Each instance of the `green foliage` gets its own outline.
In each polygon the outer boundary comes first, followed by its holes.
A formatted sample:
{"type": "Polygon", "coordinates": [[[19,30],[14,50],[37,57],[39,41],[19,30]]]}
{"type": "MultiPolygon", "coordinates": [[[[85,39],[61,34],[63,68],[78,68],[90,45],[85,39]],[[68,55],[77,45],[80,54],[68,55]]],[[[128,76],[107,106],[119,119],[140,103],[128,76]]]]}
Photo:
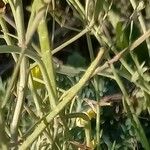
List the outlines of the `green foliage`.
{"type": "MultiPolygon", "coordinates": [[[[82,1],[68,0],[64,1],[36,0],[30,1],[14,0],[9,0],[6,6],[1,0],[0,23],[0,53],[7,53],[12,55],[15,65],[11,70],[12,74],[8,79],[4,80],[0,79],[0,126],[2,130],[0,132],[0,149],[19,149],[23,150],[28,149],[83,149],[107,149],[112,150],[129,149],[150,149],[150,126],[149,122],[150,108],[150,74],[149,70],[150,60],[150,30],[148,30],[149,22],[146,21],[149,16],[147,10],[148,4],[132,0],[128,1],[92,0],[82,1]],[[90,57],[90,62],[86,62],[90,57]]],[[[0,70],[0,73],[4,71],[10,63],[8,63],[5,68],[0,70]]]]}
{"type": "Polygon", "coordinates": [[[73,52],[72,55],[69,56],[67,60],[67,64],[68,64],[74,67],[83,67],[81,68],[85,67],[86,63],[85,65],[85,58],[84,58],[77,52],[73,52]]]}

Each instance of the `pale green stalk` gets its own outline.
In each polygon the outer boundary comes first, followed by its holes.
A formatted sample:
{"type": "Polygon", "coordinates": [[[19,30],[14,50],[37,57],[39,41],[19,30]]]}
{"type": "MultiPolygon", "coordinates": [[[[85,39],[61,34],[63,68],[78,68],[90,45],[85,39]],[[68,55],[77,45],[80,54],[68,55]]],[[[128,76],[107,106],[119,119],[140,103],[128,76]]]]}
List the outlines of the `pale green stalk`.
{"type": "Polygon", "coordinates": [[[51,109],[55,108],[57,101],[56,87],[55,78],[53,65],[52,54],[51,52],[52,48],[50,43],[51,41],[48,34],[47,24],[45,18],[43,17],[39,24],[38,29],[39,38],[41,50],[41,56],[44,63],[45,64],[48,75],[52,88],[53,91],[55,96],[55,100],[53,102],[53,99],[51,97],[49,98],[51,107],[53,108],[51,109]]]}
{"type": "Polygon", "coordinates": [[[51,108],[54,108],[56,105],[57,97],[56,92],[56,88],[55,77],[53,67],[52,54],[51,52],[52,48],[51,41],[48,34],[47,24],[46,20],[46,16],[44,15],[46,11],[46,5],[40,0],[38,0],[33,2],[31,14],[30,18],[27,32],[26,36],[26,40],[29,42],[35,31],[38,24],[38,32],[40,45],[41,55],[41,59],[43,60],[46,70],[48,77],[49,82],[46,84],[50,84],[51,89],[49,88],[47,89],[49,94],[48,93],[49,97],[51,108]],[[36,16],[35,20],[34,17],[34,16],[36,16]]]}
{"type": "MultiPolygon", "coordinates": [[[[46,16],[43,16],[40,22],[39,21],[38,32],[40,45],[41,51],[41,59],[42,59],[46,69],[50,83],[52,87],[52,89],[47,89],[49,93],[49,94],[51,97],[50,92],[51,94],[53,91],[54,97],[55,98],[49,97],[49,101],[51,106],[51,109],[55,109],[56,105],[58,101],[57,94],[56,86],[55,75],[53,63],[52,54],[52,45],[51,41],[52,42],[50,38],[47,25],[46,16]]],[[[69,129],[68,130],[66,122],[64,122],[62,116],[61,118],[61,114],[60,117],[62,121],[65,128],[66,133],[69,129]]],[[[54,127],[56,124],[56,120],[54,120],[54,127]]],[[[56,130],[57,132],[59,131],[57,130],[56,130]]]]}
{"type": "Polygon", "coordinates": [[[86,34],[86,33],[90,31],[88,30],[90,29],[86,28],[84,29],[79,33],[75,36],[66,42],[59,46],[53,50],[52,49],[52,54],[54,54],[58,52],[64,48],[78,39],[82,36],[86,34]]]}
{"type": "MultiPolygon", "coordinates": [[[[28,25],[28,27],[26,33],[26,45],[28,45],[33,36],[36,31],[40,21],[44,16],[45,12],[45,8],[41,9],[40,8],[40,12],[39,10],[36,15],[34,17],[31,24],[30,22],[28,25]]],[[[32,17],[31,15],[30,17],[32,17]]]]}
{"type": "Polygon", "coordinates": [[[18,89],[17,94],[18,92],[17,100],[14,112],[13,117],[10,128],[11,132],[12,139],[14,142],[18,142],[16,141],[17,139],[18,126],[19,124],[20,118],[23,104],[25,95],[25,89],[27,81],[27,69],[25,69],[26,63],[26,62],[27,61],[23,60],[27,58],[23,58],[22,61],[21,65],[20,66],[20,71],[22,78],[20,78],[20,83],[19,81],[18,89]]]}
{"type": "MultiPolygon", "coordinates": [[[[20,76],[19,85],[17,87],[17,99],[15,108],[12,121],[10,127],[12,141],[15,143],[17,143],[18,133],[18,127],[20,119],[23,103],[25,95],[25,91],[27,82],[27,59],[24,57],[22,57],[22,60],[20,66],[20,76]]],[[[15,14],[13,14],[15,18],[16,27],[18,39],[18,44],[21,48],[23,52],[25,49],[25,37],[24,20],[24,16],[23,11],[22,0],[18,1],[17,0],[15,7],[15,14]]],[[[17,147],[17,145],[14,146],[17,147]]]]}
{"type": "Polygon", "coordinates": [[[54,73],[53,68],[51,52],[51,47],[50,40],[48,34],[48,32],[45,15],[46,7],[44,3],[40,0],[35,1],[33,2],[31,14],[26,34],[26,43],[27,45],[30,41],[37,28],[38,27],[38,31],[40,43],[41,50],[40,54],[42,58],[40,58],[44,63],[44,67],[43,64],[39,66],[43,76],[48,93],[50,104],[52,107],[53,108],[55,107],[57,98],[56,95],[56,89],[54,73]],[[44,72],[43,70],[44,68],[44,72]],[[38,26],[39,25],[39,28],[38,26]]]}

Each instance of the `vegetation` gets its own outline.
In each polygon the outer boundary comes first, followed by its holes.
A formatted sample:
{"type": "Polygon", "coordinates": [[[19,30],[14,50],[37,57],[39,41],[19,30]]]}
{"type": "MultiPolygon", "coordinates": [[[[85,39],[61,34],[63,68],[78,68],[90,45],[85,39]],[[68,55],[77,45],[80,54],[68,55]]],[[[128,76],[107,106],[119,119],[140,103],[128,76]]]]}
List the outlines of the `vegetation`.
{"type": "Polygon", "coordinates": [[[33,0],[29,1],[15,0],[0,0],[0,46],[1,60],[0,74],[1,78],[0,83],[0,149],[18,149],[22,150],[29,149],[35,149],[70,150],[74,149],[93,150],[108,149],[112,150],[127,149],[141,149],[150,150],[150,46],[149,11],[150,5],[149,1],[128,0],[87,0],[83,1],[77,0],[33,0]]]}

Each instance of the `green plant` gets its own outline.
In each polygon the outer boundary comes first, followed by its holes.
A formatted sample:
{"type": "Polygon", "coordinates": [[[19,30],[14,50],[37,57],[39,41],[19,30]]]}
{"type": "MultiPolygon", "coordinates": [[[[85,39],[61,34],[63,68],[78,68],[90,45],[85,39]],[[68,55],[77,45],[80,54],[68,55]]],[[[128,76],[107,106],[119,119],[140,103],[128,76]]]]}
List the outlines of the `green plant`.
{"type": "Polygon", "coordinates": [[[12,55],[15,62],[15,66],[10,79],[5,81],[6,85],[3,80],[1,83],[0,108],[0,125],[2,129],[0,136],[0,147],[3,149],[65,149],[118,149],[122,148],[129,149],[143,148],[149,150],[150,146],[149,139],[143,123],[141,121],[142,113],[147,113],[147,120],[150,113],[150,104],[149,100],[150,96],[149,60],[149,42],[150,30],[145,29],[147,25],[143,18],[142,12],[147,10],[147,4],[143,2],[127,1],[127,7],[122,8],[124,1],[117,2],[108,0],[88,0],[84,2],[77,0],[56,1],[44,0],[34,0],[29,3],[19,0],[8,0],[3,3],[0,13],[1,39],[6,43],[0,46],[0,53],[7,53],[12,55]],[[78,120],[84,123],[80,127],[76,124],[78,120]],[[78,40],[83,39],[82,43],[83,47],[79,45],[78,40]],[[59,54],[63,53],[62,61],[59,60],[59,54]],[[147,57],[141,56],[141,51],[145,52],[147,57]],[[62,41],[67,35],[67,39],[62,41]],[[125,14],[127,8],[128,14],[125,14]],[[86,61],[90,59],[91,63],[86,61]],[[5,6],[9,5],[10,9],[5,6]],[[124,11],[122,13],[121,7],[124,11]],[[24,14],[28,14],[28,17],[24,14]]]}

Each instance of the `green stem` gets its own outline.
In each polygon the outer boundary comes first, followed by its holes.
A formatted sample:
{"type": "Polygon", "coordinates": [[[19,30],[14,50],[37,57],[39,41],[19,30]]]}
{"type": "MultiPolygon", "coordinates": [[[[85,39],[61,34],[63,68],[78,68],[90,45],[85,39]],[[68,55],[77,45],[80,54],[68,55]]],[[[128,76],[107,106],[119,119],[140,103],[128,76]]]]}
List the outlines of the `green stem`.
{"type": "Polygon", "coordinates": [[[43,17],[39,24],[38,29],[39,38],[41,50],[41,54],[42,58],[43,61],[45,66],[46,66],[46,70],[51,84],[52,88],[53,91],[55,96],[55,100],[53,102],[53,99],[49,98],[52,109],[55,108],[57,99],[56,88],[55,78],[53,65],[52,54],[51,52],[52,48],[50,42],[50,40],[48,34],[47,24],[45,18],[43,17]]]}
{"type": "Polygon", "coordinates": [[[58,52],[67,46],[75,41],[88,32],[90,31],[88,30],[90,29],[86,28],[84,29],[79,33],[75,36],[66,42],[59,46],[53,50],[52,49],[52,54],[54,54],[58,52]]]}
{"type": "Polygon", "coordinates": [[[19,123],[22,109],[25,95],[24,92],[25,94],[25,89],[27,81],[27,75],[26,77],[27,71],[26,73],[27,69],[25,69],[26,67],[26,58],[23,58],[22,62],[20,66],[20,73],[22,77],[23,78],[20,78],[19,86],[18,89],[18,93],[17,100],[14,112],[13,117],[10,128],[11,132],[12,140],[14,141],[18,140],[17,139],[18,125],[19,123]]]}
{"type": "MultiPolygon", "coordinates": [[[[22,55],[22,59],[21,59],[20,60],[21,64],[20,65],[20,78],[19,83],[17,87],[17,99],[15,108],[12,121],[10,126],[11,136],[12,139],[14,143],[17,143],[18,133],[18,126],[20,119],[22,108],[24,100],[25,94],[25,90],[27,82],[27,58],[24,57],[24,55],[22,55]]],[[[22,0],[15,2],[15,9],[16,7],[14,14],[13,14],[15,19],[16,27],[18,38],[18,44],[21,48],[22,50],[22,54],[24,54],[25,40],[25,36],[24,19],[23,8],[22,4],[22,0]]],[[[17,147],[17,145],[14,146],[17,147]]],[[[19,65],[18,63],[18,65],[17,68],[19,65]]],[[[14,76],[16,76],[15,74],[14,76]]],[[[20,57],[21,58],[21,55],[20,57]]],[[[17,75],[17,72],[16,73],[17,75]]]]}

